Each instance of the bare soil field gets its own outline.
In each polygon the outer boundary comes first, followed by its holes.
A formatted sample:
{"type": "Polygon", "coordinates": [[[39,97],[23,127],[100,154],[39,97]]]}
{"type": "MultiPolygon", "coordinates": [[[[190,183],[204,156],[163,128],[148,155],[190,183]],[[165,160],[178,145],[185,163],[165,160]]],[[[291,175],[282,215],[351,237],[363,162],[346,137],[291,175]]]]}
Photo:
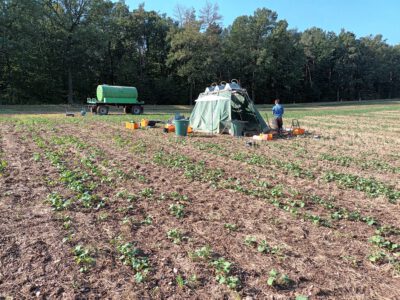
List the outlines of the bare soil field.
{"type": "Polygon", "coordinates": [[[299,119],[308,134],[296,138],[275,140],[261,143],[256,147],[246,147],[247,138],[198,134],[179,139],[172,133],[164,134],[161,128],[131,130],[125,129],[125,121],[143,118],[165,120],[173,114],[156,110],[141,117],[120,115],[75,117],[69,118],[57,113],[35,114],[2,114],[0,121],[0,299],[92,299],[96,298],[127,299],[400,299],[400,123],[400,102],[322,107],[293,106],[287,110],[285,125],[289,126],[292,118],[299,119]]]}

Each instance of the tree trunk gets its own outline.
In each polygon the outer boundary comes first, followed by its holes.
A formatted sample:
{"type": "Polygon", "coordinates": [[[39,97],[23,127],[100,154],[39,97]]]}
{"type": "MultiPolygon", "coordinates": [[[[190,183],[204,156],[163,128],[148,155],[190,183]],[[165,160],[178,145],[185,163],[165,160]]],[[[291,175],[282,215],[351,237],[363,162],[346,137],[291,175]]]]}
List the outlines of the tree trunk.
{"type": "Polygon", "coordinates": [[[72,105],[73,103],[73,91],[72,74],[71,67],[69,64],[68,69],[68,104],[72,105]]]}
{"type": "Polygon", "coordinates": [[[71,65],[72,61],[71,57],[72,39],[72,33],[71,31],[68,37],[67,51],[66,52],[67,57],[66,62],[68,66],[67,73],[68,71],[68,104],[72,105],[73,103],[73,89],[72,74],[71,65]]]}
{"type": "Polygon", "coordinates": [[[190,86],[189,99],[189,104],[191,107],[192,103],[193,88],[193,84],[194,83],[190,82],[190,86]]]}
{"type": "Polygon", "coordinates": [[[110,63],[110,81],[113,86],[115,84],[114,79],[114,65],[112,53],[111,48],[111,43],[110,40],[108,44],[108,48],[110,63]]]}

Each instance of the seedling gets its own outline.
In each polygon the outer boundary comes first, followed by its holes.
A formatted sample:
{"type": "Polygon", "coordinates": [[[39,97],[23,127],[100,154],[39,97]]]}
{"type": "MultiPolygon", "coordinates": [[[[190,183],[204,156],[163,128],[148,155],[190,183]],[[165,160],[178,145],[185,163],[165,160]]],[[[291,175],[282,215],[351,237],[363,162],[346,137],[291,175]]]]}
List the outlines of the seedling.
{"type": "Polygon", "coordinates": [[[235,290],[239,287],[240,283],[240,281],[238,277],[234,276],[228,276],[231,271],[231,269],[232,263],[231,263],[223,258],[220,258],[214,261],[210,264],[214,267],[216,275],[216,279],[219,284],[223,284],[227,285],[231,289],[235,290]]]}
{"type": "Polygon", "coordinates": [[[171,204],[169,207],[170,213],[176,217],[178,218],[182,218],[184,215],[184,205],[180,204],[171,204]]]}
{"type": "Polygon", "coordinates": [[[167,234],[168,239],[172,240],[174,242],[172,243],[178,244],[182,241],[183,237],[182,233],[177,229],[176,228],[168,231],[167,234]]]}
{"type": "Polygon", "coordinates": [[[267,284],[274,287],[285,288],[286,288],[290,287],[293,283],[293,282],[286,274],[282,274],[277,271],[274,269],[272,269],[269,274],[269,277],[267,281],[267,284]]]}
{"type": "Polygon", "coordinates": [[[75,257],[75,261],[81,266],[80,271],[84,273],[88,271],[95,263],[95,259],[92,257],[89,249],[84,247],[80,245],[78,245],[73,249],[73,253],[75,257]]]}
{"type": "Polygon", "coordinates": [[[201,259],[206,260],[210,259],[211,255],[211,247],[207,245],[195,250],[193,253],[190,253],[191,258],[196,259],[201,259]]]}
{"type": "Polygon", "coordinates": [[[68,243],[72,241],[74,234],[72,233],[70,233],[62,239],[62,243],[68,243]]]}
{"type": "Polygon", "coordinates": [[[121,222],[123,225],[132,224],[135,222],[135,218],[132,216],[125,216],[121,222]]]}
{"type": "Polygon", "coordinates": [[[270,248],[266,241],[264,240],[263,240],[258,244],[257,249],[257,251],[261,253],[266,253],[270,252],[270,248]]]}
{"type": "Polygon", "coordinates": [[[387,255],[382,251],[377,251],[372,253],[368,256],[368,260],[372,262],[372,263],[379,264],[384,263],[387,259],[387,255]]]}
{"type": "Polygon", "coordinates": [[[154,193],[153,189],[149,188],[144,188],[140,193],[144,198],[148,198],[152,197],[154,193]]]}
{"type": "Polygon", "coordinates": [[[152,216],[148,215],[141,223],[147,225],[151,225],[153,221],[153,220],[152,216]]]}
{"type": "Polygon", "coordinates": [[[68,209],[71,204],[71,201],[69,200],[65,200],[62,196],[55,192],[52,193],[47,196],[47,200],[51,205],[54,211],[59,211],[67,209],[68,209]]]}
{"type": "Polygon", "coordinates": [[[72,218],[70,216],[66,216],[64,217],[63,218],[63,228],[66,230],[70,229],[70,228],[72,224],[72,218]]]}
{"type": "Polygon", "coordinates": [[[224,228],[225,228],[230,232],[236,231],[238,230],[238,226],[236,224],[226,223],[225,225],[224,223],[224,228]]]}
{"type": "Polygon", "coordinates": [[[98,220],[101,221],[106,221],[108,219],[109,215],[106,213],[100,213],[98,217],[98,220]]]}
{"type": "Polygon", "coordinates": [[[132,243],[124,243],[126,244],[121,244],[117,246],[117,250],[121,255],[119,258],[124,264],[130,266],[135,272],[135,280],[139,283],[143,281],[146,277],[150,269],[148,259],[139,248],[134,247],[132,243]]]}
{"type": "Polygon", "coordinates": [[[183,195],[177,192],[173,192],[170,194],[171,198],[172,198],[177,201],[182,201],[187,202],[189,201],[189,197],[185,195],[183,195]]]}
{"type": "Polygon", "coordinates": [[[257,241],[256,237],[250,236],[246,236],[244,243],[248,246],[251,246],[252,247],[257,245],[257,241]]]}

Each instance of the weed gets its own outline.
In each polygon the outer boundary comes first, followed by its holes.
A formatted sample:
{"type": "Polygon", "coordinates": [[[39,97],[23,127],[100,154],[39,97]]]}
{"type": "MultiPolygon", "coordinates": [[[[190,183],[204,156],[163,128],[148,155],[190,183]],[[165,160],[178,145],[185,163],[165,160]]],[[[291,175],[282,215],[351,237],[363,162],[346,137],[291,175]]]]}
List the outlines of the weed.
{"type": "Polygon", "coordinates": [[[3,160],[0,160],[0,177],[3,173],[4,174],[5,171],[8,165],[7,161],[3,160]]]}
{"type": "Polygon", "coordinates": [[[186,282],[181,275],[178,275],[176,278],[176,282],[179,288],[183,288],[185,286],[186,282]]]}
{"type": "Polygon", "coordinates": [[[33,159],[36,163],[37,162],[41,160],[41,155],[38,153],[33,153],[33,159]]]}

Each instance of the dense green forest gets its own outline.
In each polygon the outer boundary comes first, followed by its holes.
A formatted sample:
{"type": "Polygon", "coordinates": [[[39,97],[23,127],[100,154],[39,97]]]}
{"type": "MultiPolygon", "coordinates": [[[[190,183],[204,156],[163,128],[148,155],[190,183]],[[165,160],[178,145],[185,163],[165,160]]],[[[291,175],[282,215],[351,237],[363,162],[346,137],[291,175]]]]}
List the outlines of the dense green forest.
{"type": "Polygon", "coordinates": [[[116,3],[106,0],[1,0],[0,23],[0,104],[57,103],[84,103],[87,97],[94,97],[97,84],[133,85],[138,88],[140,98],[150,104],[189,104],[209,83],[237,78],[257,103],[271,103],[272,99],[279,97],[285,102],[335,101],[340,100],[390,98],[400,97],[400,45],[388,45],[381,35],[360,38],[348,31],[343,30],[338,34],[317,28],[311,28],[302,32],[289,29],[287,21],[279,19],[277,13],[266,8],[257,9],[252,16],[238,16],[230,26],[223,28],[217,5],[208,3],[199,11],[179,5],[175,9],[173,18],[154,11],[147,11],[143,4],[132,10],[122,1],[116,3]]]}

